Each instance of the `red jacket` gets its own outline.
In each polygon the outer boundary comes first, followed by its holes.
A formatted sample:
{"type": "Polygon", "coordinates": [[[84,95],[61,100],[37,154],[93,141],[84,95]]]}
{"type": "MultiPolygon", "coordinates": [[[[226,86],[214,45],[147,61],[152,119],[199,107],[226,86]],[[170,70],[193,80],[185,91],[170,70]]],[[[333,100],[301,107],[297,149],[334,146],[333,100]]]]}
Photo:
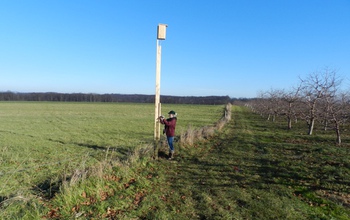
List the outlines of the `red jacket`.
{"type": "Polygon", "coordinates": [[[161,118],[160,123],[165,125],[165,132],[167,137],[174,137],[175,135],[175,130],[177,118],[176,117],[172,117],[174,118],[162,119],[161,118]]]}

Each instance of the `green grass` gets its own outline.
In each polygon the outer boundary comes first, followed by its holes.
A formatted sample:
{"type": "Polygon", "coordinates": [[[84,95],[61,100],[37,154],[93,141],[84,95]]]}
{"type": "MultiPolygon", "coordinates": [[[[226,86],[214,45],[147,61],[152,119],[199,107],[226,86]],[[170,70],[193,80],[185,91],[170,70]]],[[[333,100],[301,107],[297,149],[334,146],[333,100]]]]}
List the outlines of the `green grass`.
{"type": "MultiPolygon", "coordinates": [[[[105,155],[105,159],[89,170],[89,177],[81,181],[68,181],[62,185],[59,193],[49,200],[28,197],[26,202],[22,199],[14,200],[11,205],[23,208],[10,211],[3,204],[1,217],[6,219],[15,213],[18,219],[33,219],[42,217],[50,219],[217,219],[350,219],[349,197],[350,175],[349,147],[346,143],[341,147],[335,145],[333,137],[320,133],[311,137],[303,133],[303,125],[296,125],[291,131],[285,130],[283,122],[269,122],[241,107],[234,106],[232,110],[232,121],[213,137],[191,146],[176,146],[179,150],[175,156],[175,160],[170,161],[162,157],[158,160],[153,160],[137,151],[126,160],[121,162],[113,159],[112,155],[105,155]]],[[[209,112],[204,107],[202,113],[195,107],[191,113],[182,116],[188,121],[195,121],[209,112]]],[[[171,106],[168,108],[185,109],[189,106],[171,106]]],[[[222,106],[213,111],[221,115],[222,106]]],[[[186,129],[187,124],[179,129],[186,129]]]]}
{"type": "Polygon", "coordinates": [[[196,148],[188,148],[180,154],[177,163],[163,162],[164,170],[168,170],[167,180],[170,184],[168,189],[177,192],[175,196],[185,195],[192,205],[184,210],[183,215],[188,219],[350,219],[349,198],[350,184],[350,172],[349,147],[337,147],[331,138],[319,143],[318,138],[300,134],[300,130],[288,131],[249,112],[239,107],[235,107],[233,111],[233,120],[221,134],[209,141],[198,144],[196,148]]]}
{"type": "MultiPolygon", "coordinates": [[[[1,155],[0,162],[0,207],[7,207],[9,202],[15,204],[19,201],[38,196],[49,198],[59,191],[60,185],[76,170],[83,170],[105,159],[107,154],[110,159],[117,160],[127,157],[137,147],[151,144],[153,140],[154,118],[154,104],[100,103],[25,102],[0,102],[0,151],[1,155]]],[[[164,112],[173,109],[179,113],[178,133],[190,126],[198,127],[213,123],[220,117],[223,106],[175,105],[163,105],[164,112]]]]}

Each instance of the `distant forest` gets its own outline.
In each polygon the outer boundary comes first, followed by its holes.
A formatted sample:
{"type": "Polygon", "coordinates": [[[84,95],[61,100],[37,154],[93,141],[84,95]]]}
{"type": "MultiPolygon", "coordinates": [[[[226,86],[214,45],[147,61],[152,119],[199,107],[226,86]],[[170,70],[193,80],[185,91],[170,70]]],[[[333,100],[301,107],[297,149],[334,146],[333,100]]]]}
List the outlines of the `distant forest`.
{"type": "MultiPolygon", "coordinates": [[[[0,92],[0,101],[44,101],[67,102],[118,102],[141,103],[154,103],[155,99],[155,95],[128,94],[98,94],[76,93],[55,93],[51,92],[43,93],[28,93],[6,92],[0,92]]],[[[205,104],[210,105],[225,104],[239,100],[245,100],[239,99],[233,99],[228,96],[161,96],[161,103],[184,104],[205,104]]]]}

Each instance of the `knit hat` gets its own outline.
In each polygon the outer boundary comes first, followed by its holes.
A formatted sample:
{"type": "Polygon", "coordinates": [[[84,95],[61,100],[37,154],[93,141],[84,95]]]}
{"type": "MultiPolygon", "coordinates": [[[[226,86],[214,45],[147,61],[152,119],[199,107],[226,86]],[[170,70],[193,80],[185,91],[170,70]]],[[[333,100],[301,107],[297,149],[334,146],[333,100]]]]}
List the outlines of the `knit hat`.
{"type": "Polygon", "coordinates": [[[172,110],[167,114],[171,114],[176,115],[176,112],[172,110]]]}

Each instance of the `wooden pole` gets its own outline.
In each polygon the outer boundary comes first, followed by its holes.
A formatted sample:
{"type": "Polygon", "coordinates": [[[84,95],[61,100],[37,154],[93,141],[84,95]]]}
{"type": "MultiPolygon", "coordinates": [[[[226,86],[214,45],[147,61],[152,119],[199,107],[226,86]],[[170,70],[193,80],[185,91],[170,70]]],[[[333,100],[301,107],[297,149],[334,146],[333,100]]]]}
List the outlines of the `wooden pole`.
{"type": "Polygon", "coordinates": [[[159,41],[157,38],[157,45],[156,64],[156,73],[155,100],[155,115],[154,134],[154,158],[157,159],[158,159],[158,153],[160,142],[160,123],[158,119],[158,118],[161,114],[160,94],[160,79],[161,73],[160,75],[161,69],[161,44],[160,46],[159,41]]]}

